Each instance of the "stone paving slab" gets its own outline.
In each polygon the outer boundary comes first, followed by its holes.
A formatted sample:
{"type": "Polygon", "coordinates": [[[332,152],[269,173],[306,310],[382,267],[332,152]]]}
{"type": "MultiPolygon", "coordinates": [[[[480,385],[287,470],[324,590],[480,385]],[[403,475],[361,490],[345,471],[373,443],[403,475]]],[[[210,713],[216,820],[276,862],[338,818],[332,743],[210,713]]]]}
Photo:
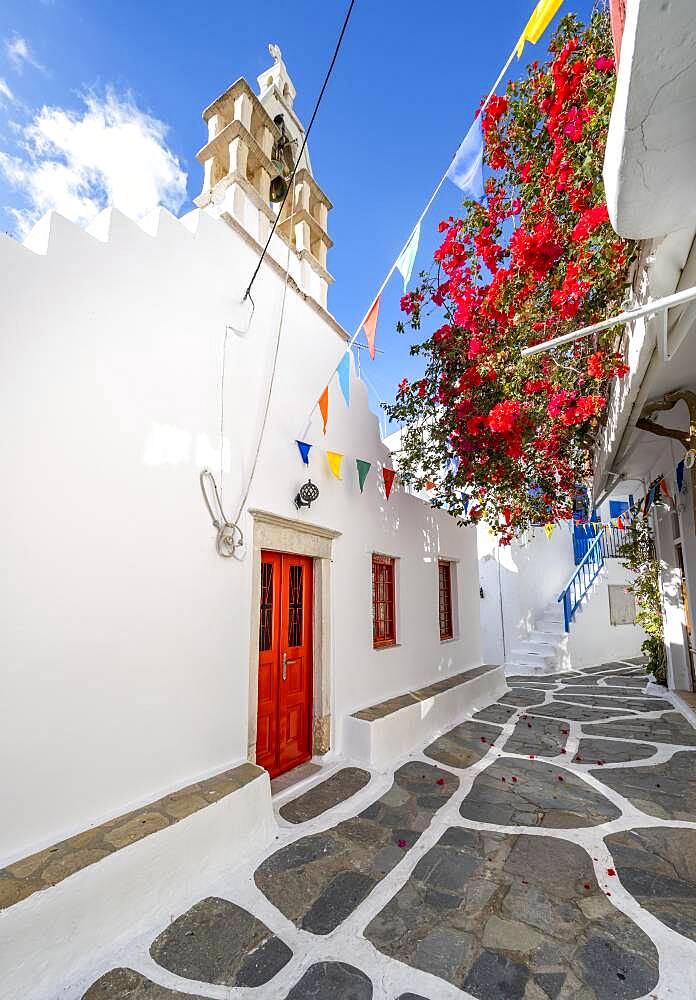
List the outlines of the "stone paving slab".
{"type": "Polygon", "coordinates": [[[643,812],[664,819],[673,819],[691,822],[696,821],[696,753],[690,751],[676,752],[671,759],[661,764],[612,769],[608,771],[594,770],[591,774],[624,796],[643,812]]]}
{"type": "Polygon", "coordinates": [[[0,871],[0,910],[13,905],[38,891],[57,884],[71,875],[105,858],[116,851],[170,826],[232,793],[263,774],[263,769],[251,763],[244,764],[183,788],[147,805],[87,830],[44,850],[17,861],[0,871]]]}
{"type": "Polygon", "coordinates": [[[499,699],[497,703],[508,706],[523,707],[542,704],[546,697],[546,692],[532,689],[523,690],[521,687],[508,692],[499,699]]]}
{"type": "Polygon", "coordinates": [[[195,995],[172,990],[161,986],[151,981],[141,974],[128,968],[116,968],[107,973],[89,987],[81,1000],[200,1000],[201,994],[195,995]]]}
{"type": "Polygon", "coordinates": [[[156,938],[150,949],[151,957],[164,968],[187,979],[233,987],[255,987],[268,983],[292,957],[292,950],[271,932],[263,923],[241,907],[228,900],[210,897],[201,901],[175,920],[156,938]]]}
{"type": "Polygon", "coordinates": [[[643,997],[658,981],[658,955],[649,938],[623,914],[614,908],[597,884],[591,860],[581,847],[555,838],[482,832],[451,827],[418,863],[409,881],[366,928],[365,935],[382,953],[440,977],[482,1000],[538,1000],[542,997],[606,1000],[643,997]]]}
{"type": "Polygon", "coordinates": [[[626,668],[626,662],[611,661],[609,662],[584,668],[580,668],[580,672],[586,675],[590,675],[612,671],[618,671],[622,670],[627,671],[631,668],[626,668]]]}
{"type": "Polygon", "coordinates": [[[527,754],[534,754],[539,757],[550,756],[555,756],[561,753],[565,748],[568,734],[567,724],[554,719],[543,719],[532,716],[523,716],[517,723],[512,733],[504,745],[504,750],[510,753],[527,754]]]}
{"type": "Polygon", "coordinates": [[[573,760],[580,763],[594,763],[601,760],[605,763],[613,763],[643,759],[656,755],[656,747],[645,744],[617,741],[606,739],[584,738],[580,740],[576,756],[573,760]]]}
{"type": "Polygon", "coordinates": [[[493,704],[473,714],[473,719],[494,723],[505,724],[516,711],[515,707],[497,704],[493,704]]]}
{"type": "Polygon", "coordinates": [[[558,690],[557,696],[561,696],[565,699],[567,694],[580,695],[582,698],[602,696],[607,697],[613,697],[615,700],[612,704],[623,697],[628,698],[639,697],[641,693],[638,689],[621,687],[617,686],[609,688],[602,687],[596,684],[586,683],[587,684],[568,685],[558,690]]]}
{"type": "MultiPolygon", "coordinates": [[[[557,701],[553,701],[545,705],[530,708],[530,712],[537,716],[543,716],[580,722],[596,722],[620,716],[635,716],[630,710],[620,707],[615,710],[586,707],[581,705],[567,704],[557,701]]],[[[557,697],[563,697],[560,693],[557,697]]]]}
{"type": "Polygon", "coordinates": [[[458,788],[459,780],[450,773],[425,763],[413,761],[405,764],[395,772],[393,784],[388,792],[358,815],[326,831],[302,838],[272,854],[257,869],[254,876],[257,886],[279,910],[299,927],[316,934],[328,934],[337,927],[403,857],[404,852],[416,843],[436,812],[458,788]]]}
{"type": "Polygon", "coordinates": [[[526,826],[565,829],[595,826],[618,817],[621,813],[609,800],[593,789],[583,780],[568,771],[541,761],[503,758],[495,761],[475,778],[472,788],[461,804],[460,813],[466,819],[505,826],[526,826]]]}
{"type": "Polygon", "coordinates": [[[482,758],[495,743],[502,731],[500,727],[479,722],[467,721],[441,736],[424,749],[424,755],[443,764],[462,769],[467,768],[482,758]]]}
{"type": "Polygon", "coordinates": [[[673,708],[671,702],[658,698],[624,698],[612,696],[592,694],[588,695],[580,695],[566,694],[565,690],[557,696],[564,701],[576,704],[582,703],[597,707],[604,707],[620,709],[625,708],[637,712],[649,712],[669,710],[673,708]]]}
{"type": "Polygon", "coordinates": [[[312,819],[349,798],[369,783],[371,777],[369,772],[357,767],[341,768],[324,781],[314,786],[297,798],[285,803],[279,810],[279,814],[286,820],[295,824],[302,823],[312,819]]]}
{"type": "Polygon", "coordinates": [[[617,720],[611,723],[583,726],[583,732],[587,735],[605,737],[614,737],[640,741],[646,741],[689,746],[696,746],[696,729],[677,711],[662,713],[661,718],[650,720],[636,718],[617,720]]]}
{"type": "Polygon", "coordinates": [[[696,830],[672,828],[641,828],[612,835],[604,839],[611,853],[622,884],[642,906],[673,930],[696,942],[696,830]]]}
{"type": "Polygon", "coordinates": [[[643,688],[647,685],[648,681],[647,677],[637,677],[625,675],[621,675],[606,678],[606,683],[611,687],[618,686],[616,687],[643,688]]]}
{"type": "Polygon", "coordinates": [[[542,680],[538,681],[533,681],[524,679],[520,679],[513,675],[505,679],[509,688],[521,688],[526,690],[530,689],[539,690],[555,690],[559,687],[557,683],[551,681],[547,682],[542,680]]]}
{"type": "Polygon", "coordinates": [[[323,962],[312,965],[286,996],[286,1000],[371,1000],[373,993],[372,981],[361,970],[342,962],[323,962]]]}

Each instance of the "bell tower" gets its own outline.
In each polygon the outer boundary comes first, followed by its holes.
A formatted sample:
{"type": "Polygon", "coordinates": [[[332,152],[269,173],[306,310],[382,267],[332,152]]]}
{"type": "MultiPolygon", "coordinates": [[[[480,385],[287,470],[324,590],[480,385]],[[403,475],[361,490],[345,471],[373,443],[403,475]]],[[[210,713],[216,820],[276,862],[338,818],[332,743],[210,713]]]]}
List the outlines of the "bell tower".
{"type": "Polygon", "coordinates": [[[327,254],[332,245],[328,232],[328,214],[332,204],[314,179],[307,147],[297,162],[305,132],[293,109],[296,91],[277,45],[272,44],[268,47],[274,63],[257,78],[258,94],[254,93],[247,82],[240,78],[202,113],[208,128],[208,142],[196,155],[204,170],[203,190],[194,200],[199,207],[211,212],[233,226],[242,228],[262,247],[266,242],[285,190],[290,186],[276,231],[280,239],[272,241],[268,252],[285,267],[288,243],[299,263],[291,270],[302,290],[326,307],[328,285],[334,280],[327,269],[327,254]],[[294,185],[289,180],[296,163],[294,185]]]}

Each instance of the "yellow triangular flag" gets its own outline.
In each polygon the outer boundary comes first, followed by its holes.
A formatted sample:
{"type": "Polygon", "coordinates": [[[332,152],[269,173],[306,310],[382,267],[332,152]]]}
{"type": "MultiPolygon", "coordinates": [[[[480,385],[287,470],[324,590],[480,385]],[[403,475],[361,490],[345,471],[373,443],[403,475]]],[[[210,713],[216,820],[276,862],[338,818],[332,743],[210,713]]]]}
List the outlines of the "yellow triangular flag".
{"type": "Polygon", "coordinates": [[[547,523],[544,525],[544,529],[547,539],[550,539],[553,533],[554,529],[554,523],[547,523]]]}
{"type": "Polygon", "coordinates": [[[329,466],[335,478],[341,480],[341,465],[344,456],[342,454],[327,450],[326,455],[329,466]]]}
{"type": "Polygon", "coordinates": [[[528,21],[526,26],[517,43],[516,49],[518,58],[520,58],[526,41],[534,44],[538,42],[546,28],[560,7],[563,0],[539,0],[528,21]]]}

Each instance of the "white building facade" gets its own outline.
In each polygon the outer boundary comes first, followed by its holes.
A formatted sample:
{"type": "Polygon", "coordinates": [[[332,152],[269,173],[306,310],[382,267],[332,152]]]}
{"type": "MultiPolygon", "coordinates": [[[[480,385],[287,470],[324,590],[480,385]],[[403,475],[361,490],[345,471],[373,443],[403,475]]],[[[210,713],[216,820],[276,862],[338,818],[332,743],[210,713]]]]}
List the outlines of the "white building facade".
{"type": "MultiPolygon", "coordinates": [[[[696,188],[692,157],[696,148],[696,67],[693,60],[696,24],[693,4],[687,0],[676,0],[667,11],[644,0],[626,4],[625,19],[616,15],[618,76],[603,173],[611,222],[619,235],[641,241],[629,305],[636,306],[696,287],[696,188]]],[[[690,692],[696,687],[695,658],[691,614],[696,596],[696,523],[694,519],[695,484],[692,469],[679,466],[696,446],[696,324],[696,305],[693,300],[676,308],[656,311],[625,326],[621,346],[631,372],[614,386],[609,400],[608,420],[599,437],[595,459],[595,498],[599,500],[617,489],[644,497],[651,484],[664,478],[669,494],[658,489],[659,504],[650,512],[659,561],[668,683],[671,689],[690,692]]]]}

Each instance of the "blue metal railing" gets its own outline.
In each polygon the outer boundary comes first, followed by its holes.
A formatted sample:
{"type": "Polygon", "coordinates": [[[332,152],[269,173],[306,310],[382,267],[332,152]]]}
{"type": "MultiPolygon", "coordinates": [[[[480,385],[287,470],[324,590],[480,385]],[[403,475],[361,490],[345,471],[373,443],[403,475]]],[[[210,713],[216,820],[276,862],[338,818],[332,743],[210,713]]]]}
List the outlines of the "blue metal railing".
{"type": "Polygon", "coordinates": [[[576,611],[604,564],[605,558],[604,536],[601,531],[594,540],[590,540],[587,550],[559,597],[557,602],[563,602],[564,622],[565,631],[569,632],[576,611]]]}
{"type": "MultiPolygon", "coordinates": [[[[629,529],[612,526],[602,526],[599,533],[603,536],[603,550],[605,558],[620,558],[619,550],[622,545],[629,541],[629,529]]],[[[573,544],[575,564],[578,566],[595,540],[596,535],[585,536],[574,532],[573,539],[573,544]]]]}

